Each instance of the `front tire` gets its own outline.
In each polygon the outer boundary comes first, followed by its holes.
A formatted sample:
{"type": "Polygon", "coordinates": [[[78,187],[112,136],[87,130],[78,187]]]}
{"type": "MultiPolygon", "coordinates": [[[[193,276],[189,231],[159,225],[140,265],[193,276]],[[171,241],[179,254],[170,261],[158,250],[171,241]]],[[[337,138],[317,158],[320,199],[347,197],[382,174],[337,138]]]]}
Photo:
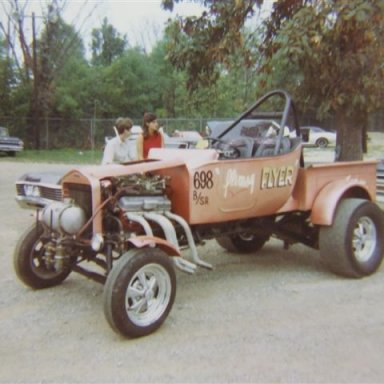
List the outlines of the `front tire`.
{"type": "Polygon", "coordinates": [[[138,337],[150,334],[160,327],[168,315],[174,302],[176,291],[176,275],[170,258],[161,250],[157,248],[141,248],[126,252],[115,265],[108,276],[104,289],[104,314],[109,324],[116,332],[129,337],[138,337]]]}
{"type": "Polygon", "coordinates": [[[379,267],[383,259],[384,248],[384,244],[382,236],[384,229],[384,215],[378,206],[369,201],[361,199],[347,199],[340,202],[336,210],[333,224],[328,227],[321,227],[319,240],[320,254],[326,262],[330,270],[339,275],[348,277],[359,278],[373,274],[379,267]]]}
{"type": "Polygon", "coordinates": [[[41,238],[43,231],[43,226],[39,223],[38,224],[34,224],[26,230],[20,238],[16,246],[14,253],[14,269],[19,279],[28,286],[35,289],[40,289],[55,286],[63,282],[72,271],[69,267],[62,271],[56,271],[53,265],[48,266],[44,258],[45,249],[44,242],[41,238]]]}
{"type": "Polygon", "coordinates": [[[245,253],[249,253],[256,252],[261,249],[268,240],[270,236],[268,235],[257,235],[249,233],[243,233],[234,235],[217,237],[216,240],[219,245],[225,249],[230,252],[245,253]]]}

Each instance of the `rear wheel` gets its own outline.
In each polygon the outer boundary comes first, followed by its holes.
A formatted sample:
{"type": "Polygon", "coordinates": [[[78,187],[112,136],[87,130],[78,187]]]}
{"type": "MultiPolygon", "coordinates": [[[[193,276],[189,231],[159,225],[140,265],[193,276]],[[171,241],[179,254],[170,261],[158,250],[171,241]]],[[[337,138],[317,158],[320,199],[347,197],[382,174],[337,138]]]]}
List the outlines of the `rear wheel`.
{"type": "Polygon", "coordinates": [[[348,277],[353,277],[357,278],[367,276],[375,272],[379,267],[383,259],[384,247],[382,236],[384,229],[384,215],[377,205],[362,199],[347,199],[340,202],[335,214],[334,221],[331,226],[321,227],[319,241],[320,253],[332,271],[337,274],[348,277]]]}
{"type": "Polygon", "coordinates": [[[51,287],[59,284],[67,278],[71,271],[70,266],[63,270],[57,270],[53,262],[45,257],[45,242],[41,238],[43,231],[42,225],[39,223],[33,225],[25,231],[17,243],[14,253],[14,268],[17,275],[21,281],[32,288],[37,289],[51,287]]]}
{"type": "Polygon", "coordinates": [[[247,253],[256,252],[261,249],[268,240],[270,235],[256,235],[252,233],[248,233],[244,232],[244,233],[234,235],[218,237],[216,240],[220,246],[227,250],[231,252],[247,253]]]}
{"type": "Polygon", "coordinates": [[[116,332],[129,337],[138,337],[152,333],[161,326],[171,310],[176,295],[176,275],[171,260],[163,251],[157,248],[142,248],[129,251],[123,255],[113,268],[107,279],[104,290],[104,311],[107,321],[116,332]]]}
{"type": "Polygon", "coordinates": [[[316,146],[320,148],[326,148],[328,145],[328,140],[325,138],[318,138],[316,142],[316,146]]]}

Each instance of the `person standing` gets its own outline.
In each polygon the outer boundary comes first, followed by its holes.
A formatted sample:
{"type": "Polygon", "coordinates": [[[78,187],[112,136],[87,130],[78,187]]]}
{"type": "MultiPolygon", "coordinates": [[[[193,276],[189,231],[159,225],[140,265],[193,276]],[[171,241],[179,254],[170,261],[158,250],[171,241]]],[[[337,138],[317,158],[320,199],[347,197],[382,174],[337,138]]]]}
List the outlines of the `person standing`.
{"type": "Polygon", "coordinates": [[[159,126],[157,120],[157,116],[153,113],[148,112],[144,114],[142,126],[143,131],[141,135],[138,136],[137,141],[137,155],[139,160],[148,159],[149,150],[152,148],[160,148],[164,147],[164,138],[162,134],[159,129],[159,126]]]}
{"type": "Polygon", "coordinates": [[[132,119],[120,117],[116,120],[114,128],[116,136],[108,141],[105,147],[102,161],[102,165],[111,164],[116,164],[123,163],[135,160],[134,146],[133,149],[128,140],[131,133],[131,129],[133,125],[132,119]]]}

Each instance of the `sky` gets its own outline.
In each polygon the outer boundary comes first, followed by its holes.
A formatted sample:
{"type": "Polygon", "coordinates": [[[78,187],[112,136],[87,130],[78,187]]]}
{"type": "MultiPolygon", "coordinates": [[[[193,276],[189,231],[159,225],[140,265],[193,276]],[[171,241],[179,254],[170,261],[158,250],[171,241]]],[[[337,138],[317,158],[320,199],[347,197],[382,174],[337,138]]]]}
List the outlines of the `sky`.
{"type": "MultiPolygon", "coordinates": [[[[189,0],[185,0],[180,3],[175,5],[173,12],[163,10],[161,7],[161,0],[59,0],[59,2],[65,2],[66,5],[64,9],[63,16],[66,22],[73,25],[81,33],[87,51],[91,42],[91,33],[93,28],[100,28],[105,17],[107,17],[110,24],[122,35],[126,35],[130,47],[139,45],[149,51],[159,38],[161,38],[165,23],[168,18],[173,18],[178,15],[183,16],[200,16],[204,8],[198,1],[189,0]]],[[[28,3],[25,15],[32,15],[33,11],[36,16],[37,31],[39,29],[39,20],[41,26],[41,21],[40,17],[46,9],[46,4],[48,0],[19,0],[20,4],[28,3]]],[[[0,21],[4,22],[5,12],[2,10],[7,2],[3,0],[0,0],[0,21]]],[[[271,5],[274,0],[264,0],[267,10],[271,5]]]]}
{"type": "MultiPolygon", "coordinates": [[[[126,35],[130,46],[134,46],[139,45],[149,50],[162,35],[164,25],[168,18],[174,17],[178,14],[183,16],[200,15],[204,8],[196,2],[185,0],[180,4],[176,4],[173,12],[163,10],[161,7],[161,0],[58,0],[60,4],[65,4],[62,15],[67,23],[73,25],[80,33],[86,46],[90,44],[91,40],[91,33],[93,28],[100,28],[105,17],[107,16],[109,24],[113,25],[118,32],[122,35],[126,35]]],[[[31,18],[33,12],[35,15],[37,35],[42,24],[42,17],[46,11],[46,5],[49,0],[18,0],[21,6],[27,4],[24,13],[27,17],[25,23],[26,33],[32,35],[31,18]]],[[[0,21],[4,25],[8,24],[6,17],[9,8],[8,0],[0,0],[0,21]]]]}
{"type": "MultiPolygon", "coordinates": [[[[103,18],[107,17],[109,22],[121,33],[127,35],[129,41],[134,45],[153,44],[152,40],[157,38],[163,31],[164,25],[168,18],[173,18],[177,15],[184,16],[200,16],[205,8],[197,1],[189,0],[185,0],[175,5],[172,12],[161,9],[161,0],[88,0],[89,6],[94,5],[95,9],[93,14],[97,25],[101,25],[103,18]]],[[[266,13],[271,7],[273,0],[264,0],[265,6],[266,13]]],[[[72,4],[73,8],[77,2],[78,5],[85,2],[82,0],[69,0],[72,4]]]]}
{"type": "Polygon", "coordinates": [[[105,15],[117,30],[123,34],[127,34],[128,40],[133,42],[133,45],[143,43],[143,39],[149,39],[162,33],[164,25],[168,18],[173,17],[177,14],[184,16],[196,15],[200,15],[204,8],[194,2],[184,2],[177,4],[173,12],[163,10],[161,7],[161,0],[110,0],[108,1],[103,1],[95,12],[101,22],[105,15]]]}
{"type": "MultiPolygon", "coordinates": [[[[177,15],[188,16],[194,15],[199,16],[204,8],[196,2],[192,1],[184,1],[180,4],[176,4],[173,12],[163,10],[161,7],[161,0],[67,0],[67,5],[65,9],[64,17],[68,23],[75,25],[80,30],[82,35],[85,40],[85,44],[90,43],[90,36],[93,28],[99,28],[102,24],[104,17],[108,18],[108,22],[113,25],[116,30],[123,35],[126,35],[130,46],[134,46],[139,45],[148,49],[161,37],[166,20],[177,15]]],[[[45,0],[29,0],[39,3],[45,0]]]]}

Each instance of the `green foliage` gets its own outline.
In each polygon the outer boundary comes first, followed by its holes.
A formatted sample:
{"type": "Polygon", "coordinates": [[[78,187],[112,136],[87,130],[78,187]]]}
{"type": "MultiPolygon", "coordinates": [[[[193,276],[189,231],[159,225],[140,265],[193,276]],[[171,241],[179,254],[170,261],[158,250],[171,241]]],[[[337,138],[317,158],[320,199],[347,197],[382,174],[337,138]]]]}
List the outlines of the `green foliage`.
{"type": "Polygon", "coordinates": [[[4,40],[0,40],[0,114],[4,114],[11,109],[12,105],[11,93],[16,81],[12,66],[12,60],[7,56],[6,49],[6,45],[4,40]]]}
{"type": "Polygon", "coordinates": [[[264,67],[264,72],[275,81],[279,79],[278,73],[284,67],[290,70],[289,83],[287,87],[304,111],[309,110],[316,111],[318,118],[323,119],[330,116],[335,116],[338,130],[338,143],[341,160],[356,160],[362,158],[362,150],[366,146],[365,139],[369,113],[382,106],[382,86],[384,79],[384,46],[382,38],[384,26],[384,3],[375,1],[352,0],[324,1],[309,1],[305,6],[299,7],[291,18],[282,22],[279,31],[270,40],[271,47],[269,60],[264,67]]]}
{"type": "Polygon", "coordinates": [[[69,58],[83,59],[85,52],[83,42],[74,27],[68,24],[58,15],[54,21],[47,20],[44,28],[38,41],[38,57],[41,61],[46,55],[46,59],[50,61],[50,67],[53,67],[59,71],[69,58]]]}
{"type": "Polygon", "coordinates": [[[85,114],[89,116],[92,114],[92,104],[93,100],[89,100],[90,93],[89,91],[93,82],[93,72],[87,63],[82,59],[78,59],[75,57],[70,59],[69,59],[65,66],[64,66],[56,83],[55,102],[51,114],[52,116],[61,117],[82,118],[85,114]]]}
{"type": "MultiPolygon", "coordinates": [[[[16,68],[16,58],[10,59],[4,41],[0,42],[0,115],[33,117],[37,115],[41,128],[46,117],[60,118],[60,122],[53,127],[60,140],[55,145],[74,145],[89,146],[88,137],[77,138],[79,127],[83,118],[112,119],[126,114],[140,124],[143,111],[155,111],[160,118],[177,117],[234,117],[248,106],[260,95],[274,88],[289,89],[302,112],[316,113],[319,119],[334,116],[351,131],[360,132],[369,113],[378,108],[383,108],[384,52],[383,44],[384,2],[375,0],[278,0],[273,3],[273,11],[261,30],[256,29],[257,19],[254,13],[263,0],[232,1],[200,0],[206,11],[199,17],[176,18],[168,23],[165,35],[149,53],[139,48],[129,48],[126,36],[122,36],[106,19],[92,32],[92,57],[90,61],[85,58],[83,42],[75,30],[61,19],[59,7],[54,8],[57,17],[45,19],[40,35],[36,36],[38,60],[36,76],[38,88],[36,97],[33,79],[32,56],[25,55],[24,67],[16,68]],[[252,29],[243,25],[252,16],[252,29]],[[350,118],[349,127],[339,116],[350,118]]],[[[30,121],[19,124],[12,129],[27,142],[33,141],[30,121]]],[[[184,0],[163,0],[163,6],[168,9],[184,0]]],[[[358,135],[343,135],[340,127],[340,136],[358,142],[358,135]]],[[[25,48],[30,49],[34,45],[26,40],[25,48]]],[[[87,132],[95,128],[87,121],[87,132]]],[[[100,129],[100,141],[104,131],[100,129]]]]}
{"type": "MultiPolygon", "coordinates": [[[[185,70],[187,74],[187,87],[190,91],[194,91],[201,86],[210,86],[216,82],[220,76],[220,69],[217,65],[224,65],[227,69],[231,68],[231,62],[230,57],[234,54],[242,55],[246,66],[253,64],[250,59],[251,55],[243,40],[242,28],[247,18],[253,15],[256,7],[262,5],[262,0],[230,1],[224,2],[204,0],[204,5],[209,9],[199,17],[178,18],[168,23],[166,33],[168,37],[168,58],[174,67],[180,70],[185,70]]],[[[164,9],[173,9],[173,1],[166,0],[162,2],[164,9]]]]}
{"type": "Polygon", "coordinates": [[[122,56],[124,52],[128,45],[126,35],[122,36],[120,34],[112,25],[108,23],[108,19],[104,18],[101,28],[97,29],[93,29],[92,34],[92,64],[98,66],[107,66],[112,64],[114,60],[122,56]]]}
{"type": "MultiPolygon", "coordinates": [[[[180,117],[223,116],[232,117],[236,115],[253,100],[255,83],[249,65],[249,58],[241,54],[225,55],[226,49],[219,50],[226,63],[216,63],[212,60],[213,76],[209,75],[207,69],[203,69],[202,80],[206,76],[212,76],[207,86],[195,87],[195,92],[190,94],[186,85],[190,72],[185,69],[175,68],[169,60],[169,53],[166,48],[171,42],[170,35],[165,35],[149,54],[138,48],[126,50],[125,40],[105,19],[100,28],[93,31],[93,56],[91,62],[98,65],[90,66],[84,59],[82,44],[75,32],[61,22],[60,15],[53,24],[49,24],[38,39],[41,56],[48,52],[51,56],[44,59],[47,66],[46,77],[52,80],[39,94],[43,96],[46,91],[48,115],[54,117],[68,120],[67,129],[69,135],[73,135],[73,120],[90,117],[103,118],[114,118],[121,115],[129,115],[139,122],[144,111],[153,110],[161,117],[180,117]],[[66,61],[61,62],[57,59],[63,56],[61,50],[67,52],[66,61]],[[68,42],[72,42],[73,51],[68,51],[68,42]],[[54,73],[49,71],[54,68],[61,68],[54,73]],[[58,40],[53,44],[53,36],[58,40]]],[[[214,5],[217,22],[207,22],[216,36],[220,35],[226,41],[230,41],[225,36],[225,27],[219,16],[229,16],[229,11],[221,4],[209,1],[205,5],[214,5]]],[[[18,113],[28,114],[33,89],[30,83],[24,83],[17,86],[18,113]]],[[[244,3],[236,1],[232,6],[236,16],[234,22],[239,23],[239,18],[244,17],[244,5],[250,6],[259,3],[254,1],[244,3]]],[[[242,45],[247,48],[247,52],[254,51],[254,42],[248,34],[242,45]]],[[[233,30],[238,39],[242,39],[242,34],[233,30]]],[[[200,52],[205,50],[204,46],[199,46],[200,52]]]]}
{"type": "Polygon", "coordinates": [[[379,6],[379,2],[373,1],[352,0],[352,1],[319,2],[300,8],[292,18],[284,22],[274,40],[270,42],[274,52],[263,69],[278,81],[284,67],[289,69],[289,88],[303,107],[312,108],[316,106],[319,117],[325,117],[332,113],[342,110],[350,116],[356,111],[369,112],[380,106],[382,98],[382,86],[384,78],[384,72],[382,65],[384,58],[384,47],[382,38],[384,18],[383,8],[379,6]],[[296,76],[292,76],[292,72],[296,72],[296,76]]]}
{"type": "Polygon", "coordinates": [[[157,98],[155,75],[154,71],[146,57],[146,55],[138,49],[130,49],[120,59],[115,61],[111,66],[104,68],[101,79],[102,83],[103,93],[100,100],[102,106],[103,114],[111,116],[119,116],[123,115],[132,116],[142,116],[145,110],[154,110],[153,100],[157,98]]]}

